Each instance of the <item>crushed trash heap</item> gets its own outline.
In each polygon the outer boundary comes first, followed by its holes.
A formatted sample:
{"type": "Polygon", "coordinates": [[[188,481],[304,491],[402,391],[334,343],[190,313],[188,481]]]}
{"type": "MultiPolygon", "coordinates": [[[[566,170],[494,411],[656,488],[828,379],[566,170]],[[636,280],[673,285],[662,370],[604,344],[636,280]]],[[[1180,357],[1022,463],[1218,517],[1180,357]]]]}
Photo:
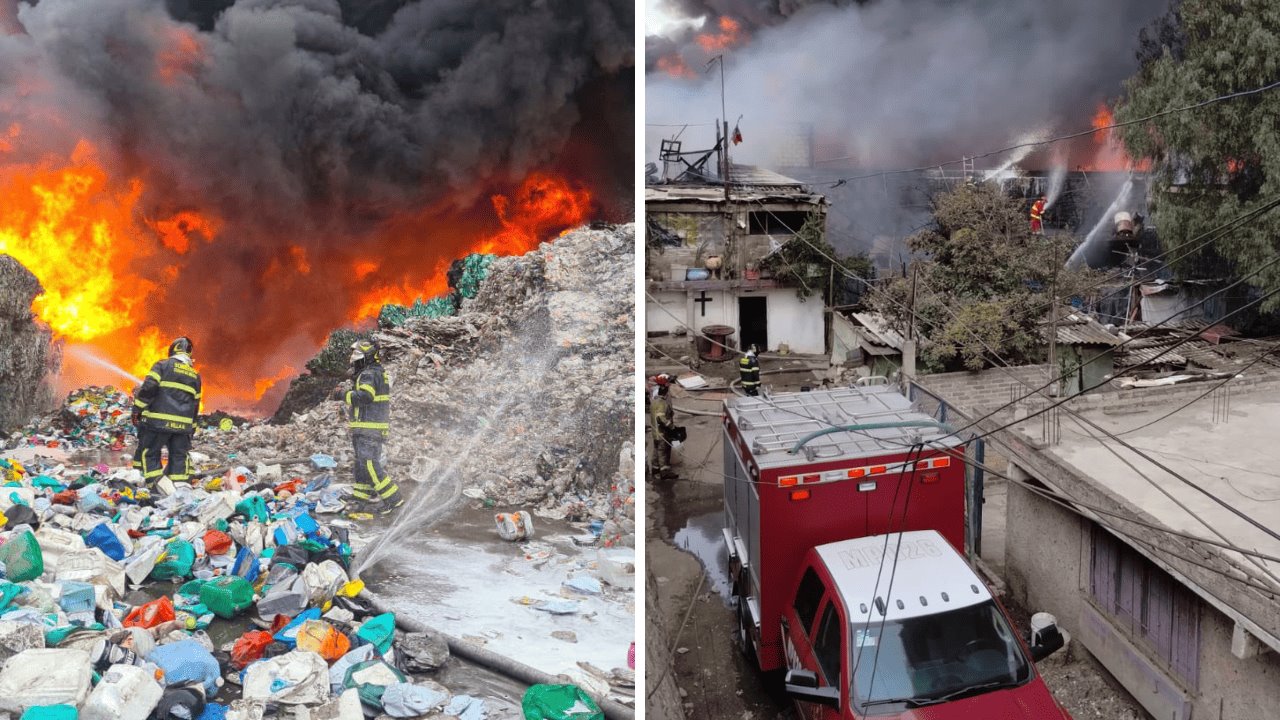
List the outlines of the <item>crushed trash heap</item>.
{"type": "MultiPolygon", "coordinates": [[[[572,231],[522,256],[491,258],[475,288],[468,285],[456,315],[396,317],[396,324],[375,331],[392,384],[392,430],[384,457],[394,478],[407,478],[413,459],[424,455],[439,461],[442,470],[461,478],[468,497],[493,505],[530,508],[543,517],[584,521],[634,518],[632,480],[618,475],[618,452],[633,435],[634,353],[634,225],[572,231]]],[[[323,453],[335,456],[339,473],[350,467],[342,403],[328,400],[297,412],[284,424],[254,423],[225,432],[215,428],[199,430],[193,448],[212,456],[214,463],[255,465],[323,453]]]]}
{"type": "Polygon", "coordinates": [[[454,716],[475,720],[485,717],[485,700],[452,693],[422,675],[440,668],[449,658],[446,640],[433,634],[397,632],[394,614],[376,612],[348,572],[353,549],[346,520],[321,521],[326,503],[341,507],[329,473],[271,484],[241,466],[193,487],[162,482],[155,496],[144,489],[137,471],[98,466],[82,472],[38,458],[27,464],[0,458],[0,663],[0,712],[24,717],[147,720],[254,720],[301,705],[323,718],[454,716]]]}

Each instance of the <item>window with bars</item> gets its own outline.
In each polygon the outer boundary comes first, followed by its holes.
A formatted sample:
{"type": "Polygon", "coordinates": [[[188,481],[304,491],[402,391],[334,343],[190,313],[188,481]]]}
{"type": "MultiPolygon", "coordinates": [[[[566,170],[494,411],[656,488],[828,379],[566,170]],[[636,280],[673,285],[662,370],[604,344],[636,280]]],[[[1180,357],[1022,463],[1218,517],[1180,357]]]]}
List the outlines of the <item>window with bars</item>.
{"type": "Polygon", "coordinates": [[[1200,635],[1200,600],[1163,570],[1099,526],[1093,525],[1089,592],[1096,604],[1109,615],[1121,630],[1147,648],[1155,657],[1193,690],[1197,688],[1200,635]]]}

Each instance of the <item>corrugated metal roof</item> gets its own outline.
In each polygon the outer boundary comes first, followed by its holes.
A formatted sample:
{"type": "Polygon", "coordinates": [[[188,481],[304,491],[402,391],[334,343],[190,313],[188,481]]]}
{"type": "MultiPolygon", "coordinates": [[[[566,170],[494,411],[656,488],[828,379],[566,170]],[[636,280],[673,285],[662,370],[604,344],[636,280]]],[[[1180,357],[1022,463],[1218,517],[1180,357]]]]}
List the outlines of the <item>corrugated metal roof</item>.
{"type": "Polygon", "coordinates": [[[853,312],[851,316],[875,337],[880,340],[882,344],[900,351],[906,339],[898,332],[891,328],[881,313],[865,312],[853,312]]]}
{"type": "MultiPolygon", "coordinates": [[[[655,203],[691,201],[713,204],[723,204],[725,199],[723,186],[693,185],[659,185],[645,187],[645,204],[655,203]]],[[[799,189],[788,190],[784,187],[754,187],[748,188],[732,187],[730,193],[733,202],[777,202],[821,205],[826,202],[824,196],[799,189]]]]}
{"type": "Polygon", "coordinates": [[[1064,345],[1094,345],[1112,347],[1119,345],[1121,341],[1117,337],[1106,330],[1103,326],[1089,318],[1083,318],[1078,315],[1072,315],[1059,321],[1056,330],[1057,343],[1064,345]]]}
{"type": "Polygon", "coordinates": [[[1138,348],[1127,346],[1123,349],[1123,365],[1128,366],[1146,363],[1154,363],[1160,365],[1186,366],[1187,358],[1179,352],[1188,346],[1184,345],[1175,350],[1162,354],[1177,342],[1171,341],[1160,345],[1154,345],[1138,348]]]}
{"type": "Polygon", "coordinates": [[[799,190],[803,189],[803,185],[800,181],[760,167],[748,165],[731,164],[729,174],[731,184],[758,187],[791,187],[799,190]]]}

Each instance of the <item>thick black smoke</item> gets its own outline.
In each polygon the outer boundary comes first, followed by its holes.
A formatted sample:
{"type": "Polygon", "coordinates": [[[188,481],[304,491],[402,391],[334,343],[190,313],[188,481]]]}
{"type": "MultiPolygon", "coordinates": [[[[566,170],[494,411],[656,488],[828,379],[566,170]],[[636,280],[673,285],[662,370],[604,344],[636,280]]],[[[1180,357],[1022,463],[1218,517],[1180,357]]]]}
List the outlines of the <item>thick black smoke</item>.
{"type": "Polygon", "coordinates": [[[78,141],[88,140],[116,178],[140,178],[146,188],[140,207],[153,219],[191,208],[222,219],[222,232],[214,244],[195,237],[188,253],[177,255],[157,246],[153,267],[138,270],[159,285],[147,315],[166,333],[194,332],[207,360],[238,365],[251,378],[275,373],[284,357],[297,366],[370,284],[413,285],[438,261],[446,266],[487,228],[497,227],[489,195],[510,192],[533,171],[549,170],[595,189],[601,215],[620,220],[631,201],[634,40],[634,6],[630,0],[240,0],[41,0],[34,4],[0,0],[0,131],[18,124],[22,135],[0,162],[19,163],[70,156],[78,141]],[[366,280],[354,278],[349,268],[362,258],[380,263],[379,272],[366,280]],[[422,220],[407,229],[403,217],[416,212],[422,220]],[[383,232],[393,218],[396,232],[383,232]]]}

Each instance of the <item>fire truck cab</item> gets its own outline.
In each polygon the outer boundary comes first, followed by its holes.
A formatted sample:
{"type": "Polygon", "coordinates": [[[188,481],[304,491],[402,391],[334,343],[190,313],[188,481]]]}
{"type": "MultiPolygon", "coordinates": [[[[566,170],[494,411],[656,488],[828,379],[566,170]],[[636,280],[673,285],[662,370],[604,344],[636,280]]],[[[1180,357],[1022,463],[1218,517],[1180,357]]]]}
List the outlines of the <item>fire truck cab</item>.
{"type": "MultiPolygon", "coordinates": [[[[869,718],[930,719],[988,717],[1006,720],[1069,720],[1044,685],[1001,606],[965,560],[965,442],[948,427],[916,409],[894,386],[847,388],[727,400],[724,414],[725,538],[743,647],[763,671],[786,669],[786,688],[805,718],[855,720],[869,718]]],[[[1061,646],[1061,635],[1051,626],[1041,631],[1036,658],[1061,646]]]]}

